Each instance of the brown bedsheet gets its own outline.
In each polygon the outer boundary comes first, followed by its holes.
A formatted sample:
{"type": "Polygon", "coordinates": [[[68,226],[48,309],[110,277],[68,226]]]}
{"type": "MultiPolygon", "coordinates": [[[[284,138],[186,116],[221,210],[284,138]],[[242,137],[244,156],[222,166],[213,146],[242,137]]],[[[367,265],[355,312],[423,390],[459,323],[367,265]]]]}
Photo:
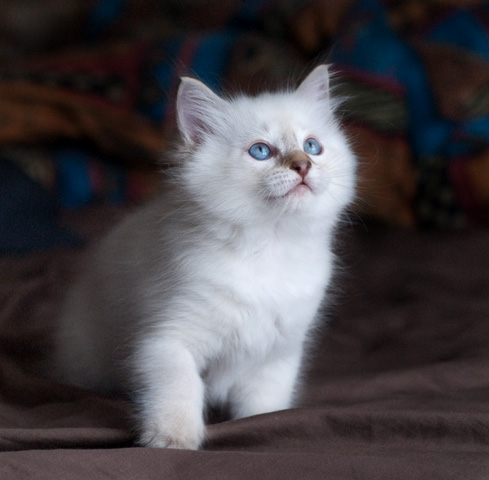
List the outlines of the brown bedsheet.
{"type": "MultiPolygon", "coordinates": [[[[123,399],[109,398],[45,380],[37,372],[44,353],[49,349],[53,319],[81,252],[73,250],[59,250],[22,257],[0,257],[0,479],[212,479],[482,479],[489,479],[489,231],[441,232],[424,233],[348,227],[337,244],[343,260],[334,306],[329,309],[330,325],[319,333],[310,362],[301,404],[295,409],[210,425],[207,443],[201,452],[134,448],[129,430],[129,408],[123,399]]],[[[84,231],[95,233],[113,221],[113,212],[95,209],[70,219],[84,231]]]]}

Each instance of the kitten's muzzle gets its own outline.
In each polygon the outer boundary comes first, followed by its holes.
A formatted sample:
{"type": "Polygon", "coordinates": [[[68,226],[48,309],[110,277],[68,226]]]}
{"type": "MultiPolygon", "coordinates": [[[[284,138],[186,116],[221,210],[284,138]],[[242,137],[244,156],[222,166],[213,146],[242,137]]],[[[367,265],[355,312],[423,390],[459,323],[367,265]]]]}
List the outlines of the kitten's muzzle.
{"type": "Polygon", "coordinates": [[[303,181],[308,173],[312,165],[312,161],[305,152],[297,150],[291,152],[283,157],[283,166],[287,167],[297,172],[301,177],[303,181]]]}

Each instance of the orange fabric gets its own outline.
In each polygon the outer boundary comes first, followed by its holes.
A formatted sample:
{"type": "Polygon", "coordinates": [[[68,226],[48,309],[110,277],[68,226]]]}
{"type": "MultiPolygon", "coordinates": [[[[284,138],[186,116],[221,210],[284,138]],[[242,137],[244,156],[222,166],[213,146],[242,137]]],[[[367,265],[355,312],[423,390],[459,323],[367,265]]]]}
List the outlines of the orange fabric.
{"type": "Polygon", "coordinates": [[[142,160],[156,158],[164,147],[163,136],[159,128],[141,116],[128,112],[123,109],[106,105],[100,108],[96,99],[66,90],[16,81],[1,81],[0,86],[0,143],[5,144],[23,143],[28,144],[64,139],[87,140],[93,142],[106,153],[134,160],[134,155],[142,155],[142,160]]]}
{"type": "Polygon", "coordinates": [[[416,223],[413,206],[416,190],[418,175],[411,157],[411,151],[407,141],[401,138],[389,138],[377,135],[370,130],[357,126],[348,126],[348,133],[351,137],[353,146],[358,158],[357,195],[358,199],[355,206],[356,212],[361,215],[370,215],[390,224],[406,227],[414,227],[416,223]]]}

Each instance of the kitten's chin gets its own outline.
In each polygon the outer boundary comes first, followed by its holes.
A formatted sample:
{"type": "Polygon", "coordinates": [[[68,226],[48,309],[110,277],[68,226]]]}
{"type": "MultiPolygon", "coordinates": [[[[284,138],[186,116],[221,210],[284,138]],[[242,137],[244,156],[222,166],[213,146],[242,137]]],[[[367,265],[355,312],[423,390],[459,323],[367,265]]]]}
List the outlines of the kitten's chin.
{"type": "Polygon", "coordinates": [[[310,187],[306,184],[302,182],[294,187],[290,190],[283,196],[286,198],[302,198],[313,193],[310,187]]]}

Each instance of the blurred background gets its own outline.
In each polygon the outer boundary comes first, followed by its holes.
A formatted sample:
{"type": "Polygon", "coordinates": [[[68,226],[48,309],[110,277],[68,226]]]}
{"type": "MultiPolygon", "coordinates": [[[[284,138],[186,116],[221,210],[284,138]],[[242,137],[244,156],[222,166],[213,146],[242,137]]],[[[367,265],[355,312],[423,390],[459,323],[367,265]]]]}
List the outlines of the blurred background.
{"type": "Polygon", "coordinates": [[[476,0],[66,0],[2,0],[0,23],[0,253],[23,253],[54,246],[76,244],[81,239],[59,224],[60,212],[79,211],[94,204],[135,204],[150,198],[158,189],[158,171],[166,165],[165,151],[176,138],[173,100],[181,75],[195,75],[215,90],[253,92],[299,81],[316,63],[333,63],[336,94],[345,98],[339,113],[359,158],[358,200],[353,211],[362,222],[378,222],[406,229],[462,229],[489,225],[489,2],[476,0]]]}

